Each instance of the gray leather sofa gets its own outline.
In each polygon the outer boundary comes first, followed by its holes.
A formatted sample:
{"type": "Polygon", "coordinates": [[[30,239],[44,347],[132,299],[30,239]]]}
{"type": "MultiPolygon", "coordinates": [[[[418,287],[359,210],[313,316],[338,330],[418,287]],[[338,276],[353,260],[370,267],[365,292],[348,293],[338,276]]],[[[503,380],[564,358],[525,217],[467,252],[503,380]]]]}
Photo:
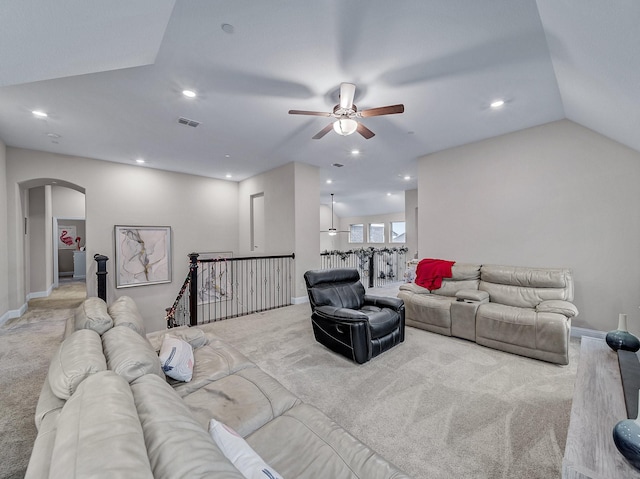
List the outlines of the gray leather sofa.
{"type": "Polygon", "coordinates": [[[572,272],[565,268],[531,268],[525,267],[455,263],[452,268],[452,277],[444,279],[440,288],[432,291],[411,283],[401,285],[398,297],[404,300],[406,325],[445,335],[467,339],[492,348],[558,364],[569,364],[568,355],[571,319],[579,314],[577,308],[571,303],[574,293],[572,272]]]}
{"type": "Polygon", "coordinates": [[[53,358],[36,409],[37,435],[26,477],[103,478],[243,478],[241,474],[218,447],[207,431],[209,420],[213,418],[235,429],[268,464],[286,478],[409,478],[405,474],[348,433],[317,409],[304,403],[222,339],[199,328],[176,328],[167,332],[191,343],[195,356],[193,376],[189,383],[166,379],[157,354],[166,331],[145,336],[143,322],[132,299],[122,296],[107,310],[106,304],[98,298],[89,298],[68,322],[64,340],[53,358]]]}

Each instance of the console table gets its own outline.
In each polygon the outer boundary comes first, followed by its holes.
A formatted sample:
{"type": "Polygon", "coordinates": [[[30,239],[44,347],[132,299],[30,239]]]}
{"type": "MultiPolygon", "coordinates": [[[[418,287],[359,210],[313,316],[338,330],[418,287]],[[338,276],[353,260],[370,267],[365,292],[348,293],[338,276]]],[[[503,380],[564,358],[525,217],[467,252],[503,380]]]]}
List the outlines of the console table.
{"type": "Polygon", "coordinates": [[[640,479],[640,473],[627,463],[615,446],[612,435],[613,428],[617,422],[627,418],[625,403],[617,354],[609,348],[604,340],[582,336],[581,347],[566,445],[562,468],[562,479],[640,479]]]}

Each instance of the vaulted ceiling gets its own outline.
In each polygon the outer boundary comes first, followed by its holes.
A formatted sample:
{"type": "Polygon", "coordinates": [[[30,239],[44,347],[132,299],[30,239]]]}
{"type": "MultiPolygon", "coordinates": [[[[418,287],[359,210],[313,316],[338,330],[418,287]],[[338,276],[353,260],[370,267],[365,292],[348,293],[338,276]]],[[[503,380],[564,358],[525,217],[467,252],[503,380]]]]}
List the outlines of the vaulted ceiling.
{"type": "Polygon", "coordinates": [[[131,164],[142,157],[149,167],[238,181],[295,160],[320,167],[322,200],[328,204],[330,192],[336,194],[336,215],[351,216],[403,211],[405,189],[416,188],[416,159],[429,153],[564,118],[569,119],[640,151],[640,3],[635,0],[336,0],[309,1],[281,0],[6,0],[0,3],[0,137],[7,145],[131,164]],[[355,102],[360,109],[403,103],[406,113],[362,119],[376,135],[368,140],[357,134],[341,137],[332,131],[319,141],[311,138],[330,122],[330,118],[288,115],[289,109],[330,111],[337,102],[340,82],[356,83],[355,102]],[[180,117],[199,122],[197,128],[178,123],[180,117]],[[198,93],[194,99],[181,95],[186,88],[198,93]],[[506,103],[499,109],[489,107],[498,98],[506,103]],[[33,116],[34,109],[48,113],[46,119],[33,116]]]}

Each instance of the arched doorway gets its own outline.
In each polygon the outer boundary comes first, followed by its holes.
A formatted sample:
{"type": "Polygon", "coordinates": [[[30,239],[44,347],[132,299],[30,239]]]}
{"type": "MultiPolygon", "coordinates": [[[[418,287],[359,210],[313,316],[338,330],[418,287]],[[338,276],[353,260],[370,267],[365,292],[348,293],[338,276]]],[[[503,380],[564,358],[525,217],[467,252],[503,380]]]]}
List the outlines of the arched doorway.
{"type": "MultiPolygon", "coordinates": [[[[59,286],[61,257],[65,271],[71,269],[73,278],[73,264],[76,256],[83,256],[84,253],[76,253],[78,246],[84,247],[85,201],[85,192],[83,187],[62,180],[49,178],[39,178],[20,183],[20,190],[22,201],[22,212],[25,219],[24,244],[24,284],[27,300],[49,296],[52,290],[59,286]],[[59,226],[67,226],[65,240],[71,239],[70,246],[60,241],[59,226]],[[73,232],[73,238],[68,234],[73,232]]],[[[86,266],[82,265],[75,275],[77,280],[84,282],[86,266]]]]}

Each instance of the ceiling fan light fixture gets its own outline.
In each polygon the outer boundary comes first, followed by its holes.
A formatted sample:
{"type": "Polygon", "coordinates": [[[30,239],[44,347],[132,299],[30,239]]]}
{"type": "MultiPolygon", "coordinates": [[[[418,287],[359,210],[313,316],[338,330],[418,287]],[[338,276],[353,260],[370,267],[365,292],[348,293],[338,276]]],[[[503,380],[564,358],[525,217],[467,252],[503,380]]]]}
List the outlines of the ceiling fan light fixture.
{"type": "Polygon", "coordinates": [[[333,127],[334,131],[340,135],[345,136],[351,135],[357,130],[358,124],[355,120],[348,118],[340,118],[333,123],[333,127]]]}

